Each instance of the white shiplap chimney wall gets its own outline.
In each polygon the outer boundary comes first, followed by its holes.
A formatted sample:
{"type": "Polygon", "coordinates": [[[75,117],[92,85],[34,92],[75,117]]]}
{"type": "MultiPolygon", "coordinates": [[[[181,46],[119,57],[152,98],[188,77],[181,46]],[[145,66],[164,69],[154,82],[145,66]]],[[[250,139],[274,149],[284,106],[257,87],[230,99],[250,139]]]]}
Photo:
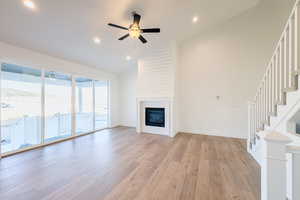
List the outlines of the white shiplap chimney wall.
{"type": "MultiPolygon", "coordinates": [[[[177,48],[176,44],[172,44],[159,48],[153,48],[152,52],[138,61],[138,67],[137,90],[137,101],[139,107],[141,99],[144,101],[148,100],[155,99],[155,101],[163,100],[167,99],[170,103],[170,131],[169,136],[174,137],[177,132],[177,106],[176,89],[177,53],[177,48]]],[[[138,113],[138,123],[140,123],[141,119],[138,113]]],[[[138,132],[139,130],[139,124],[138,127],[138,132]]]]}
{"type": "Polygon", "coordinates": [[[166,97],[173,98],[175,94],[175,86],[176,60],[176,46],[177,45],[173,44],[166,47],[155,49],[151,52],[149,56],[146,56],[138,61],[138,76],[137,93],[137,97],[142,97],[159,98],[166,97]]]}

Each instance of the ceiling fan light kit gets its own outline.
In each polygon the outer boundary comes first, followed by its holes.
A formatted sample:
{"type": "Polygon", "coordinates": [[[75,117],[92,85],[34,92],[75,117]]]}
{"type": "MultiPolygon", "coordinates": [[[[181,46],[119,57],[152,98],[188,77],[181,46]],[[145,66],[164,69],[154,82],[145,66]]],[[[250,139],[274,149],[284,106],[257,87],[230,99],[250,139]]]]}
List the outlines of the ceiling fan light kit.
{"type": "Polygon", "coordinates": [[[140,22],[141,16],[135,12],[133,12],[133,24],[130,25],[129,28],[128,28],[114,24],[110,23],[108,25],[113,27],[125,30],[127,30],[129,33],[119,38],[119,40],[123,40],[129,36],[133,38],[137,38],[143,43],[147,43],[147,40],[140,34],[145,33],[158,33],[160,32],[160,28],[153,28],[145,29],[141,29],[139,23],[140,25],[140,22]]]}
{"type": "Polygon", "coordinates": [[[138,38],[141,34],[141,30],[137,24],[133,24],[131,25],[130,25],[129,29],[129,33],[132,38],[138,38]]]}

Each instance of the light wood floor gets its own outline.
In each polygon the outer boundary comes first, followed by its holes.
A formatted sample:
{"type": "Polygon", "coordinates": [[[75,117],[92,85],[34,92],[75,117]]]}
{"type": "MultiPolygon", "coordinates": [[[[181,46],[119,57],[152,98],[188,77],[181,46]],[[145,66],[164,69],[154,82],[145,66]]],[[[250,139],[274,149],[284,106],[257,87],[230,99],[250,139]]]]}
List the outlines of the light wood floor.
{"type": "Polygon", "coordinates": [[[107,130],[54,145],[4,158],[0,162],[0,200],[7,200],[119,200],[175,200],[179,199],[184,200],[259,200],[260,193],[259,168],[255,161],[247,154],[244,141],[237,139],[232,139],[199,135],[183,134],[178,134],[175,139],[157,135],[145,134],[136,134],[133,128],[120,127],[111,130],[107,130]]]}

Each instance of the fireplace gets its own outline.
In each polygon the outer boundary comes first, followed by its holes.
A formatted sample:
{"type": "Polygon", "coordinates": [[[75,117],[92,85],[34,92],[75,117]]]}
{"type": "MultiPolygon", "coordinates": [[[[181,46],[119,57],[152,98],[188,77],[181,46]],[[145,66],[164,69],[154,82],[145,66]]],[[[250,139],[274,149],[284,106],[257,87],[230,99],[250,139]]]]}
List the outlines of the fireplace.
{"type": "Polygon", "coordinates": [[[163,135],[171,137],[175,136],[174,132],[173,123],[174,118],[172,117],[173,113],[173,111],[172,107],[173,101],[169,98],[137,98],[137,132],[140,133],[146,133],[163,135]]]}
{"type": "Polygon", "coordinates": [[[146,126],[164,127],[165,127],[165,108],[158,108],[146,107],[145,110],[145,122],[146,126]]]}

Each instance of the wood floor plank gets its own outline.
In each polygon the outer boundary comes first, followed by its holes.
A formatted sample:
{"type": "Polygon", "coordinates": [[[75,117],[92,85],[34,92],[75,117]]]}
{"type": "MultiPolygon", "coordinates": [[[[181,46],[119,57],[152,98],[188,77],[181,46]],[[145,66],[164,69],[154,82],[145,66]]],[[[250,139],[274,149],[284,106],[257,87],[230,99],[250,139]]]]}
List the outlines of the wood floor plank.
{"type": "Polygon", "coordinates": [[[212,136],[181,133],[174,138],[169,138],[164,136],[148,134],[137,134],[133,128],[122,127],[103,131],[71,140],[7,157],[0,160],[0,199],[11,200],[122,200],[248,200],[258,200],[260,195],[260,170],[258,165],[246,151],[246,144],[244,140],[212,136]]]}

